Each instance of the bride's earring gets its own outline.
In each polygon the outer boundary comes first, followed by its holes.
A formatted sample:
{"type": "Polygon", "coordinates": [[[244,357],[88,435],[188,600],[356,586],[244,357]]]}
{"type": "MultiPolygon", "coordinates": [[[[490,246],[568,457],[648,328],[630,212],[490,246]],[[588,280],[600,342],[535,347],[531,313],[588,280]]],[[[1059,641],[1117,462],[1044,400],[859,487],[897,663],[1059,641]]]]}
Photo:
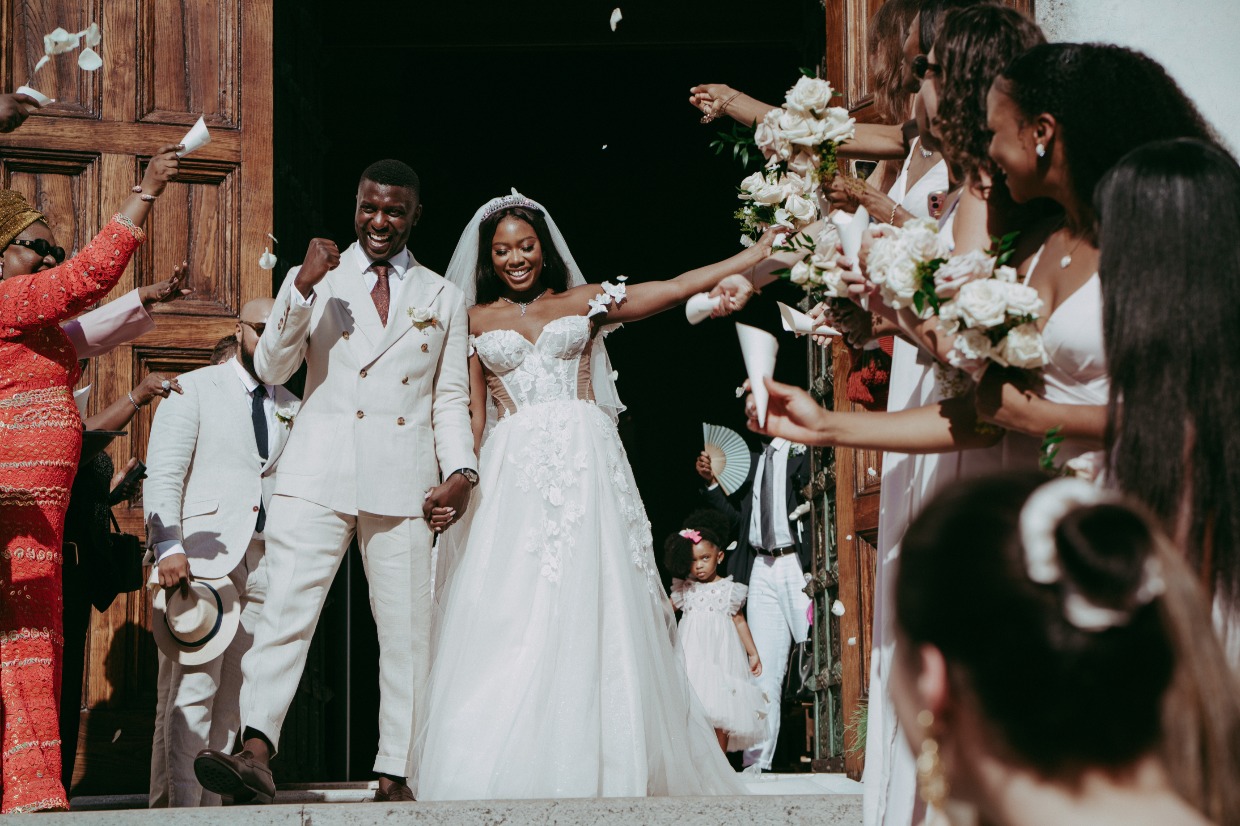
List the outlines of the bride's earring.
{"type": "Polygon", "coordinates": [[[1045,158],[1047,153],[1046,147],[1043,143],[1039,142],[1035,147],[1035,151],[1036,155],[1040,158],[1045,158]]]}
{"type": "Polygon", "coordinates": [[[934,722],[934,714],[928,710],[922,710],[918,716],[918,724],[922,727],[923,737],[916,763],[917,783],[920,796],[929,808],[942,810],[948,796],[950,787],[941,763],[939,744],[930,732],[934,722]]]}

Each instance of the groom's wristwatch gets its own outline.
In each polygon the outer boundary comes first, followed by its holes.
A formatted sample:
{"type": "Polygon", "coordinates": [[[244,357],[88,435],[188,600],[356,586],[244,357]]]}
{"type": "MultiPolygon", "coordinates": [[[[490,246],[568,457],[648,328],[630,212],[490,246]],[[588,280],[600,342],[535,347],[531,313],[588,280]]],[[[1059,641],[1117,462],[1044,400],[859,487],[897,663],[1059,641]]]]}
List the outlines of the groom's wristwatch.
{"type": "Polygon", "coordinates": [[[465,477],[472,487],[476,487],[479,481],[479,476],[477,472],[469,468],[463,468],[455,470],[451,475],[449,476],[459,474],[465,477]]]}

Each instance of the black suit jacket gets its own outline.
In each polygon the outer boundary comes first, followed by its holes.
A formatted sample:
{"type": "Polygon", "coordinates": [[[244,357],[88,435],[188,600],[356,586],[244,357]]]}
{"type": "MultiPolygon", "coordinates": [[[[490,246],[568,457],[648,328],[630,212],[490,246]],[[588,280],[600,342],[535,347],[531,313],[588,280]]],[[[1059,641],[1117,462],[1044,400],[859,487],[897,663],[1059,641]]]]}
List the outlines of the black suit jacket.
{"type": "MultiPolygon", "coordinates": [[[[753,503],[752,486],[762,454],[751,452],[751,465],[748,477],[732,498],[737,500],[739,507],[717,486],[713,489],[703,489],[701,493],[705,503],[728,516],[737,541],[737,548],[727,554],[726,569],[736,582],[748,585],[753,562],[757,554],[750,544],[749,537],[753,503]]],[[[786,464],[786,507],[774,518],[788,520],[788,515],[804,501],[801,491],[810,481],[809,451],[803,451],[798,455],[789,453],[786,464]]],[[[807,532],[800,529],[808,517],[807,513],[795,523],[787,522],[789,531],[801,562],[803,571],[809,573],[812,569],[812,546],[807,532]]]]}

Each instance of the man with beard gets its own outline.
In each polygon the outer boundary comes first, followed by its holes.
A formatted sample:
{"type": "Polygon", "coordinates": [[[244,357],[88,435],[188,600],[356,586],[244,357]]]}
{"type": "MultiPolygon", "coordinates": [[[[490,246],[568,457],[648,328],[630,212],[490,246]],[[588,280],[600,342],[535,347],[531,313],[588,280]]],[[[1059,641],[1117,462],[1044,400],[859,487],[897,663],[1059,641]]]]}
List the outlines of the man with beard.
{"type": "Polygon", "coordinates": [[[261,383],[255,375],[254,354],[274,300],[265,297],[244,304],[236,327],[237,353],[232,359],[179,376],[183,394],[163,401],[155,413],[148,448],[149,470],[142,495],[150,543],[163,593],[156,598],[154,623],[159,652],[158,693],[151,771],[150,807],[218,805],[220,798],[200,786],[194,774],[194,757],[205,748],[231,750],[240,722],[241,658],[249,646],[267,589],[264,531],[277,463],[298,408],[298,398],[284,388],[261,383]],[[228,622],[226,605],[233,598],[239,607],[239,622],[228,622]],[[199,633],[191,619],[208,611],[205,632],[199,633]],[[206,594],[205,606],[193,603],[206,594]]]}

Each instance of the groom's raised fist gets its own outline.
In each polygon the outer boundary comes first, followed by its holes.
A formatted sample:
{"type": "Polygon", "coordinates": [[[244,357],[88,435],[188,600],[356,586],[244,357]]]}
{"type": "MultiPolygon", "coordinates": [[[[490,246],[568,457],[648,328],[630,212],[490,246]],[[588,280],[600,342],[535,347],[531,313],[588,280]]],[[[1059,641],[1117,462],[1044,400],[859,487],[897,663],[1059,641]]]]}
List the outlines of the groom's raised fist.
{"type": "Polygon", "coordinates": [[[309,298],[309,291],[324,278],[327,273],[340,265],[340,253],[335,242],[324,238],[315,238],[310,241],[305,259],[295,279],[295,285],[300,293],[305,297],[309,298]]]}

